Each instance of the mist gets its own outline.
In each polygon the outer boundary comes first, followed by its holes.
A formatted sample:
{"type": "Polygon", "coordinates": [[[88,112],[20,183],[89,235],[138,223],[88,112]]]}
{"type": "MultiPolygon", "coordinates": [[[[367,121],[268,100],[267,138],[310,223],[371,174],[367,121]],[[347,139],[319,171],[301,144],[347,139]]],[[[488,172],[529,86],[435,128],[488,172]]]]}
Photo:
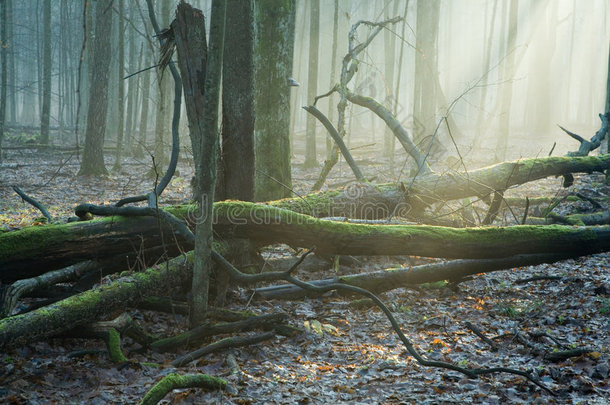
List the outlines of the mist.
{"type": "MultiPolygon", "coordinates": [[[[553,1],[514,0],[517,9],[516,18],[510,15],[511,1],[456,0],[435,2],[409,1],[403,38],[402,22],[389,27],[389,33],[379,35],[363,54],[359,70],[352,82],[354,91],[390,105],[396,104],[396,116],[417,140],[435,135],[442,145],[435,157],[458,156],[445,123],[438,124],[446,116],[450,118],[451,133],[462,157],[478,165],[499,160],[548,155],[555,142],[554,155],[563,154],[579,145],[556,126],[561,125],[588,138],[600,127],[599,112],[603,113],[606,95],[607,59],[609,31],[608,3],[602,0],[584,1],[563,0],[553,1]],[[420,95],[433,105],[424,115],[414,115],[416,84],[434,79],[436,74],[440,86],[434,92],[420,95]],[[428,6],[438,2],[438,27],[417,30],[418,5],[428,6]],[[432,51],[437,55],[425,55],[418,45],[417,32],[429,36],[436,30],[432,51]],[[416,74],[417,56],[423,57],[427,72],[416,74]],[[387,77],[388,61],[394,71],[394,77],[387,77]],[[404,46],[402,64],[398,59],[404,46]],[[400,86],[395,86],[400,74],[400,86]]],[[[333,67],[338,78],[341,60],[347,51],[347,38],[351,26],[359,20],[380,21],[397,15],[404,17],[405,1],[352,1],[339,1],[337,65],[331,66],[331,47],[333,35],[333,1],[321,1],[318,95],[331,89],[330,77],[333,67]]],[[[298,140],[305,134],[306,114],[297,108],[312,103],[307,99],[309,31],[310,20],[308,2],[300,1],[298,5],[294,62],[294,77],[303,85],[294,91],[294,129],[297,157],[302,153],[298,140]]],[[[369,110],[355,106],[349,108],[347,140],[351,147],[369,145],[356,153],[382,151],[384,142],[385,124],[369,110]]],[[[326,131],[320,126],[316,130],[318,159],[324,160],[326,131]]],[[[321,99],[319,109],[329,112],[328,99],[321,99]]],[[[366,38],[368,28],[359,28],[359,39],[366,38]]]]}
{"type": "MultiPolygon", "coordinates": [[[[348,37],[351,27],[359,20],[377,22],[400,16],[404,21],[388,25],[359,56],[359,70],[350,83],[353,92],[373,98],[388,107],[433,161],[461,158],[475,166],[519,158],[563,154],[579,145],[557,127],[558,124],[588,139],[600,126],[598,114],[604,111],[608,70],[609,6],[605,0],[437,0],[337,0],[336,52],[333,65],[335,0],[320,1],[318,65],[313,94],[325,94],[339,79],[342,61],[348,50],[348,37]]],[[[53,2],[51,22],[52,47],[51,126],[62,130],[51,142],[74,143],[74,122],[82,129],[85,123],[91,46],[84,48],[79,85],[78,76],[83,26],[82,2],[74,1],[53,2]]],[[[32,2],[12,2],[12,24],[9,28],[7,126],[39,126],[42,104],[42,11],[32,2]]],[[[304,163],[308,114],[301,108],[314,102],[309,94],[311,57],[317,50],[310,50],[311,26],[311,1],[297,0],[293,76],[300,85],[291,91],[291,136],[293,163],[304,163]]],[[[395,143],[385,124],[368,109],[349,104],[346,118],[346,142],[360,158],[381,156],[405,160],[406,154],[395,143]]],[[[158,77],[147,70],[124,80],[127,94],[136,93],[126,133],[142,131],[151,139],[155,123],[146,117],[164,115],[164,122],[169,121],[169,97],[164,109],[159,107],[158,77]],[[142,114],[142,96],[148,97],[148,114],[142,114]]],[[[155,49],[147,17],[137,2],[129,2],[125,43],[126,61],[122,77],[153,66],[155,49]]],[[[321,164],[327,156],[327,133],[320,124],[312,120],[316,133],[315,163],[321,164]]],[[[117,52],[112,52],[109,97],[116,100],[120,81],[117,52]]],[[[116,142],[118,103],[109,104],[106,143],[116,142]]],[[[317,105],[336,125],[338,96],[320,99],[317,105]]],[[[168,26],[178,1],[158,1],[160,24],[168,26]]],[[[210,14],[211,0],[191,2],[203,10],[207,24],[210,14]]],[[[372,28],[361,26],[356,32],[356,43],[366,38],[372,28]]],[[[118,42],[118,24],[114,24],[110,42],[118,42]]],[[[188,133],[187,120],[183,117],[181,134],[188,133]]],[[[88,34],[91,41],[93,23],[89,20],[88,34]]],[[[168,147],[171,143],[167,134],[164,141],[168,147]]]]}

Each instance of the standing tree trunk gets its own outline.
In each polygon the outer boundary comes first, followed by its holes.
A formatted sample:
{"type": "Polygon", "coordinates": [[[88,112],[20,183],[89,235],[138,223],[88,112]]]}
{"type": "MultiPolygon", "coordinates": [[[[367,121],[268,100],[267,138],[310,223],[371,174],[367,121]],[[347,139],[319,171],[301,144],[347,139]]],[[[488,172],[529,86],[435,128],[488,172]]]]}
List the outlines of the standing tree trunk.
{"type": "MultiPolygon", "coordinates": [[[[336,83],[337,61],[338,22],[339,8],[339,0],[334,0],[333,27],[330,73],[330,81],[329,88],[332,88],[336,83]]],[[[335,142],[330,137],[326,137],[326,150],[327,160],[338,160],[339,149],[335,142]]],[[[329,106],[328,118],[331,123],[334,121],[334,111],[336,110],[335,99],[335,95],[334,93],[330,95],[328,100],[329,106]]]]}
{"type": "Polygon", "coordinates": [[[219,184],[216,199],[235,199],[245,201],[253,201],[254,195],[254,85],[253,47],[254,43],[253,0],[228,0],[226,7],[232,11],[227,14],[226,35],[224,46],[222,82],[222,146],[219,173],[219,184]]]}
{"type": "MultiPolygon", "coordinates": [[[[165,140],[169,121],[168,115],[169,111],[168,104],[169,95],[171,94],[171,86],[169,77],[158,68],[157,71],[157,99],[155,119],[155,130],[154,155],[157,173],[162,173],[162,169],[167,162],[167,155],[166,150],[168,146],[165,140]]],[[[161,20],[160,22],[163,28],[169,27],[169,0],[161,0],[161,20]]]]}
{"type": "Polygon", "coordinates": [[[96,176],[108,174],[104,163],[103,148],[106,124],[106,117],[108,102],[108,83],[111,47],[109,40],[112,29],[112,8],[113,0],[98,0],[96,12],[95,36],[93,58],[92,62],[93,66],[92,80],[90,89],[84,151],[79,175],[91,175],[96,176]]]}
{"type": "Polygon", "coordinates": [[[415,133],[416,140],[419,141],[424,137],[431,133],[430,123],[434,121],[436,110],[436,89],[434,85],[434,75],[438,75],[437,68],[437,47],[438,23],[440,4],[440,0],[418,0],[417,7],[417,42],[415,75],[414,120],[419,121],[413,125],[419,124],[423,126],[423,133],[415,133]]]}
{"type": "MultiPolygon", "coordinates": [[[[437,55],[437,42],[440,8],[440,0],[418,0],[417,5],[416,52],[415,75],[414,104],[413,116],[415,129],[422,128],[418,131],[414,131],[414,139],[417,143],[422,141],[426,136],[431,135],[435,122],[437,102],[437,92],[436,81],[438,76],[437,55]]],[[[428,149],[420,145],[423,150],[428,149]]]]}
{"type": "Polygon", "coordinates": [[[4,135],[4,129],[6,113],[7,80],[7,51],[8,47],[7,30],[7,24],[8,20],[7,15],[7,0],[0,0],[0,68],[1,69],[0,76],[0,164],[2,161],[2,143],[4,135]]]}
{"type": "Polygon", "coordinates": [[[115,163],[113,167],[113,171],[119,171],[121,168],[121,158],[123,147],[124,123],[124,89],[125,91],[123,78],[124,74],[124,33],[125,29],[124,14],[124,0],[119,0],[119,30],[118,34],[119,38],[118,67],[118,117],[117,140],[115,160],[115,163]]]}
{"type": "Polygon", "coordinates": [[[256,117],[255,126],[255,154],[256,158],[255,189],[255,200],[259,201],[280,199],[291,195],[292,186],[290,160],[290,93],[289,80],[292,71],[294,42],[295,12],[295,0],[262,0],[255,3],[256,40],[255,47],[255,81],[256,85],[255,104],[256,117]]]}
{"type": "MultiPolygon", "coordinates": [[[[606,114],[610,113],[610,45],[608,48],[608,75],[606,79],[606,105],[605,112],[606,114]]],[[[606,133],[606,153],[610,153],[610,129],[606,133]]],[[[606,184],[610,185],[610,170],[606,170],[606,184]]]]}
{"type": "MultiPolygon", "coordinates": [[[[393,111],[396,95],[391,93],[394,81],[394,72],[396,52],[396,34],[386,29],[384,32],[384,52],[385,64],[384,68],[385,74],[385,91],[386,95],[384,103],[389,110],[393,111]]],[[[383,155],[389,157],[393,155],[392,140],[394,136],[390,128],[386,126],[385,127],[383,146],[383,155]]],[[[393,15],[390,17],[390,7],[385,7],[385,19],[387,20],[398,15],[399,0],[394,0],[394,6],[393,15]]]]}
{"type": "MultiPolygon", "coordinates": [[[[146,147],[146,143],[148,127],[148,113],[150,101],[150,71],[146,71],[142,73],[142,101],[138,139],[134,152],[134,156],[141,159],[144,155],[144,150],[146,147]]],[[[148,52],[144,51],[144,66],[149,66],[151,59],[148,52]]]]}
{"type": "Polygon", "coordinates": [[[42,87],[43,92],[42,101],[41,128],[41,134],[40,143],[43,145],[48,146],[49,142],[49,132],[51,100],[51,71],[52,67],[51,52],[51,0],[44,0],[43,9],[43,64],[42,87]]]}
{"type": "MultiPolygon", "coordinates": [[[[320,0],[310,0],[310,24],[309,47],[308,70],[307,105],[313,105],[313,101],[317,94],[318,68],[319,48],[320,12],[320,0]]],[[[304,167],[309,168],[314,167],[318,165],[317,159],[316,142],[316,118],[308,113],[306,123],[306,146],[304,167]]]]}
{"type": "Polygon", "coordinates": [[[176,20],[172,25],[178,54],[178,63],[183,76],[183,84],[185,91],[186,104],[193,149],[199,151],[195,154],[196,174],[195,185],[198,214],[195,233],[195,250],[190,307],[190,325],[195,326],[202,323],[206,316],[208,301],[209,277],[212,265],[211,257],[212,239],[212,210],[216,180],[218,137],[218,108],[223,58],[226,5],[226,0],[213,0],[210,22],[210,35],[207,56],[205,48],[205,28],[203,15],[186,3],[179,3],[176,20]]]}
{"type": "Polygon", "coordinates": [[[514,48],[516,43],[518,18],[518,0],[511,0],[509,10],[508,34],[507,35],[506,48],[507,58],[503,69],[504,75],[504,81],[502,95],[502,114],[500,120],[500,130],[496,150],[498,162],[503,162],[506,158],[509,134],[510,116],[512,100],[512,76],[514,75],[515,55],[514,48]]]}
{"type": "Polygon", "coordinates": [[[491,64],[492,40],[494,38],[495,22],[498,9],[498,0],[494,0],[493,9],[491,13],[491,20],[487,34],[486,42],[483,43],[484,62],[483,69],[483,79],[481,82],[481,91],[479,105],[480,110],[477,119],[475,136],[473,142],[473,146],[475,150],[478,150],[482,141],[484,135],[483,126],[483,122],[487,111],[486,107],[487,93],[491,64]]]}
{"type": "MultiPolygon", "coordinates": [[[[10,72],[9,81],[12,89],[16,89],[16,85],[18,82],[18,73],[16,69],[15,58],[16,51],[13,44],[15,43],[14,28],[15,24],[13,12],[13,0],[4,0],[4,6],[7,10],[7,18],[2,20],[4,21],[3,26],[6,26],[7,32],[5,38],[8,42],[9,48],[13,51],[8,53],[8,71],[10,72]]],[[[9,119],[5,117],[6,121],[16,123],[17,121],[17,91],[13,91],[8,95],[10,111],[9,119]]],[[[6,45],[6,41],[2,43],[6,45]]],[[[0,151],[1,149],[1,143],[0,145],[0,151]]]]}
{"type": "MultiPolygon", "coordinates": [[[[137,112],[137,108],[135,104],[136,97],[139,84],[139,75],[135,75],[128,83],[127,89],[128,93],[127,98],[127,108],[125,117],[125,142],[127,151],[130,151],[133,143],[133,125],[134,119],[133,119],[137,112]]],[[[129,54],[128,59],[129,57],[128,65],[130,74],[138,70],[136,60],[135,38],[134,29],[130,27],[129,34],[129,48],[128,52],[129,54]]],[[[130,19],[132,15],[133,7],[130,7],[130,19]]]]}

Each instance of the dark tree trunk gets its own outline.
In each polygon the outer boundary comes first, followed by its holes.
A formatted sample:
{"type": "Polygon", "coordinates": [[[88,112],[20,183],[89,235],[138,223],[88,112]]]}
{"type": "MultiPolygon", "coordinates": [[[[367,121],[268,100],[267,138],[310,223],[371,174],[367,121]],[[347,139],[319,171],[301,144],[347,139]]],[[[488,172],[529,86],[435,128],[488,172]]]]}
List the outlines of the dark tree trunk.
{"type": "Polygon", "coordinates": [[[118,117],[117,140],[115,159],[113,170],[117,171],[121,169],[121,158],[123,150],[124,120],[125,116],[124,115],[125,108],[124,107],[124,98],[125,100],[124,92],[125,90],[123,78],[124,74],[124,33],[125,29],[124,14],[124,0],[119,0],[118,6],[119,10],[118,22],[119,26],[118,33],[119,38],[118,51],[118,117]]]}
{"type": "Polygon", "coordinates": [[[227,6],[231,12],[227,14],[227,20],[222,83],[223,92],[222,101],[222,140],[221,163],[216,200],[233,199],[245,201],[253,201],[254,195],[254,109],[253,52],[254,31],[253,18],[253,0],[229,0],[227,6]]]}
{"type": "MultiPolygon", "coordinates": [[[[2,161],[2,144],[4,136],[4,132],[6,113],[7,79],[7,46],[1,46],[0,53],[0,70],[1,68],[0,77],[0,164],[2,161]]],[[[8,43],[7,36],[7,24],[8,20],[7,15],[7,1],[3,0],[0,4],[0,44],[8,43]]]]}
{"type": "Polygon", "coordinates": [[[108,103],[108,86],[111,46],[109,40],[112,29],[112,8],[113,0],[99,0],[96,9],[96,19],[94,48],[92,81],[90,89],[84,152],[79,175],[91,175],[96,176],[108,174],[104,163],[103,148],[106,125],[106,118],[108,103]]]}
{"type": "MultiPolygon", "coordinates": [[[[307,99],[307,105],[313,105],[314,99],[317,95],[318,68],[319,50],[320,14],[320,0],[310,0],[310,26],[309,45],[307,99]]],[[[317,166],[316,130],[316,119],[312,116],[308,114],[306,124],[306,146],[304,167],[313,167],[317,166]]]]}
{"type": "Polygon", "coordinates": [[[41,130],[41,134],[40,143],[43,145],[49,145],[49,132],[51,100],[51,73],[52,68],[51,51],[51,0],[44,0],[43,9],[43,61],[42,88],[43,92],[42,99],[41,130]]]}
{"type": "Polygon", "coordinates": [[[212,7],[209,47],[209,54],[205,48],[205,28],[203,15],[186,3],[179,3],[176,21],[172,24],[178,55],[178,62],[183,78],[190,132],[196,161],[195,197],[198,204],[198,217],[195,233],[195,253],[192,286],[190,324],[199,325],[206,315],[208,300],[209,276],[211,271],[212,225],[212,210],[216,180],[218,137],[218,107],[223,58],[226,4],[226,0],[213,0],[212,7]]]}
{"type": "MultiPolygon", "coordinates": [[[[424,138],[432,134],[435,123],[437,100],[435,81],[438,75],[437,56],[437,43],[440,8],[440,0],[417,0],[417,14],[416,43],[414,103],[413,113],[414,127],[414,139],[418,144],[424,138]]],[[[422,147],[425,151],[427,148],[422,147]]]]}
{"type": "Polygon", "coordinates": [[[255,77],[256,93],[255,109],[256,113],[255,130],[255,153],[256,159],[255,188],[255,199],[259,201],[276,199],[290,196],[292,187],[290,157],[290,94],[289,79],[292,73],[294,42],[295,10],[295,0],[267,0],[255,2],[255,20],[257,33],[255,47],[255,77]]]}
{"type": "MultiPolygon", "coordinates": [[[[148,126],[148,113],[150,102],[150,70],[142,73],[143,76],[142,81],[142,103],[139,129],[138,134],[138,138],[134,152],[134,157],[140,158],[144,156],[144,151],[146,147],[148,126]]],[[[149,66],[151,59],[148,52],[144,52],[145,55],[144,60],[144,66],[149,66]]]]}

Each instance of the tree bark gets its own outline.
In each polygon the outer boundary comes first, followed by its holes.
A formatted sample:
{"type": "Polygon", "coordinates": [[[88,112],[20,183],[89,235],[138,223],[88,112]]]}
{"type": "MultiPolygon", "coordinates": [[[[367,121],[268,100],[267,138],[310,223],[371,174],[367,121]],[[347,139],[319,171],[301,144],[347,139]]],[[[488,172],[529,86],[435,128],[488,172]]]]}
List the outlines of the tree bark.
{"type": "Polygon", "coordinates": [[[437,43],[440,9],[440,0],[417,0],[417,9],[416,44],[414,102],[413,112],[414,128],[414,141],[419,144],[426,137],[432,134],[436,116],[437,98],[435,82],[435,76],[438,76],[437,49],[437,43]]]}
{"type": "MultiPolygon", "coordinates": [[[[40,227],[31,227],[18,231],[0,234],[0,279],[4,283],[24,278],[34,277],[47,271],[59,269],[84,260],[100,260],[119,255],[125,255],[124,260],[117,260],[117,267],[129,268],[129,257],[137,257],[139,253],[162,244],[165,240],[169,255],[179,254],[179,248],[189,250],[193,248],[183,239],[174,237],[169,227],[151,217],[128,218],[108,217],[90,221],[40,227]]],[[[177,210],[174,214],[186,213],[186,211],[177,210]]]]}
{"type": "Polygon", "coordinates": [[[1,23],[0,30],[0,70],[1,68],[0,77],[0,163],[2,163],[3,157],[3,153],[2,144],[4,136],[4,131],[6,116],[7,81],[7,68],[8,64],[7,55],[7,48],[9,47],[3,44],[8,44],[7,31],[7,25],[8,21],[7,14],[7,1],[3,0],[0,4],[0,19],[1,23]]]}
{"type": "MultiPolygon", "coordinates": [[[[144,155],[144,151],[146,148],[148,125],[148,113],[150,101],[150,70],[142,73],[143,74],[142,83],[142,104],[139,124],[138,139],[134,152],[134,156],[141,159],[144,155]]],[[[149,66],[151,59],[148,52],[144,52],[144,66],[149,66]]]]}
{"type": "MultiPolygon", "coordinates": [[[[379,293],[405,287],[426,283],[430,283],[449,280],[454,282],[475,274],[492,272],[506,269],[550,263],[566,259],[573,256],[562,254],[536,254],[532,255],[518,255],[496,259],[458,260],[446,262],[421,265],[410,268],[402,268],[378,271],[377,272],[346,275],[331,279],[310,281],[311,285],[322,286],[335,283],[342,283],[366,289],[374,293],[379,293]]],[[[308,296],[318,296],[315,292],[304,290],[297,286],[290,284],[285,284],[259,288],[255,289],[255,297],[261,299],[296,299],[308,296]]]]}
{"type": "Polygon", "coordinates": [[[136,305],[147,295],[162,294],[176,288],[183,288],[189,281],[191,276],[192,254],[188,254],[168,261],[166,265],[150,269],[141,273],[134,273],[93,290],[90,290],[34,311],[0,320],[0,351],[38,341],[56,335],[60,333],[98,320],[117,310],[136,305]]]}
{"type": "Polygon", "coordinates": [[[255,2],[255,20],[257,33],[255,47],[255,77],[256,91],[255,108],[256,112],[255,131],[255,153],[256,157],[255,190],[255,200],[260,201],[276,199],[290,196],[292,187],[290,159],[290,94],[289,79],[292,73],[294,42],[295,12],[295,0],[264,0],[255,2]]]}
{"type": "Polygon", "coordinates": [[[96,9],[96,18],[94,51],[92,80],[89,97],[85,143],[82,162],[79,175],[90,175],[97,176],[108,174],[104,163],[103,148],[106,125],[106,116],[108,104],[108,84],[111,46],[109,40],[112,29],[112,8],[113,0],[99,0],[96,9]]]}
{"type": "Polygon", "coordinates": [[[254,39],[253,0],[229,0],[227,6],[231,12],[227,13],[226,36],[224,47],[222,83],[222,143],[218,182],[216,192],[216,200],[233,199],[245,201],[254,201],[254,172],[255,168],[254,145],[254,76],[253,53],[254,39]]]}
{"type": "MultiPolygon", "coordinates": [[[[320,19],[320,0],[310,0],[310,21],[309,44],[308,73],[307,79],[308,83],[307,88],[307,103],[312,104],[317,94],[319,43],[320,19]]],[[[313,116],[308,115],[306,121],[306,146],[304,167],[309,168],[314,167],[318,165],[317,159],[316,136],[316,122],[313,116]]]]}
{"type": "Polygon", "coordinates": [[[212,229],[212,211],[216,181],[218,138],[218,108],[223,58],[225,28],[226,0],[213,0],[212,7],[209,47],[206,70],[203,100],[203,116],[199,125],[201,132],[197,134],[200,140],[199,145],[199,168],[196,178],[196,190],[201,193],[196,196],[199,217],[197,221],[195,233],[195,254],[191,293],[191,304],[190,323],[192,327],[202,323],[207,311],[209,282],[212,266],[211,253],[213,236],[212,229]]]}
{"type": "Polygon", "coordinates": [[[42,77],[43,81],[42,85],[43,89],[42,102],[41,127],[41,132],[40,143],[45,146],[49,144],[49,127],[50,119],[51,97],[51,75],[52,71],[51,48],[51,0],[44,0],[43,9],[43,65],[43,73],[42,77]]]}
{"type": "Polygon", "coordinates": [[[124,39],[125,35],[124,8],[124,0],[119,0],[118,6],[119,8],[119,14],[118,18],[119,22],[118,37],[119,35],[118,52],[118,101],[118,117],[117,140],[115,160],[113,171],[119,171],[121,168],[121,160],[123,149],[123,142],[125,113],[124,98],[125,86],[123,81],[125,60],[124,62],[124,39]]]}
{"type": "MultiPolygon", "coordinates": [[[[260,246],[276,243],[285,243],[292,246],[310,248],[316,246],[319,253],[330,255],[412,255],[448,258],[498,258],[521,254],[533,254],[562,252],[570,255],[602,252],[610,249],[610,226],[580,227],[555,225],[547,226],[521,226],[490,228],[457,228],[414,225],[371,225],[323,220],[271,206],[242,202],[228,201],[216,203],[214,231],[223,238],[247,238],[260,246]]],[[[159,246],[163,240],[173,242],[167,244],[168,250],[177,244],[185,251],[193,248],[185,239],[168,235],[161,238],[160,233],[168,228],[160,229],[156,219],[148,217],[130,218],[110,217],[84,223],[29,228],[0,235],[0,279],[4,282],[29,277],[85,260],[138,252],[140,244],[145,248],[159,246]]],[[[185,209],[177,210],[173,214],[184,217],[185,209]]]]}

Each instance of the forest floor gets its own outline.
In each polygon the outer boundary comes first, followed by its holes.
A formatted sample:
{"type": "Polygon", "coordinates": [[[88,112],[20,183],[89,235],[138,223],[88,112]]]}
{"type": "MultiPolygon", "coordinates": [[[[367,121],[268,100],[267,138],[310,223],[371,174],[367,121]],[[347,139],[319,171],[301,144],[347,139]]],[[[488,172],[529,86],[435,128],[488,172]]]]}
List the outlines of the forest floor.
{"type": "MultiPolygon", "coordinates": [[[[24,404],[69,403],[105,404],[138,402],[159,379],[172,372],[222,374],[234,389],[229,392],[205,392],[199,389],[179,389],[166,396],[163,403],[183,404],[200,403],[246,404],[283,403],[290,404],[363,403],[607,403],[610,396],[610,252],[547,265],[532,266],[476,276],[453,289],[439,283],[411,288],[400,288],[380,295],[399,320],[405,334],[430,358],[470,367],[507,367],[532,371],[557,395],[551,396],[518,376],[502,374],[474,379],[446,370],[421,367],[406,351],[384,316],[376,307],[354,306],[349,299],[335,295],[300,301],[250,301],[252,290],[238,289],[231,294],[228,307],[265,314],[280,310],[289,314],[291,325],[311,330],[293,337],[279,337],[257,345],[215,353],[177,370],[168,363],[187,349],[174,354],[141,353],[130,339],[123,339],[123,352],[132,362],[120,367],[109,361],[103,341],[72,339],[52,339],[0,354],[0,403],[24,404]],[[590,353],[556,362],[544,360],[545,353],[574,348],[590,349],[590,353]],[[465,326],[468,320],[497,343],[497,352],[465,326]],[[225,361],[229,352],[235,356],[241,372],[226,376],[229,369],[225,361]],[[72,353],[89,350],[87,355],[72,357],[72,353]]],[[[0,229],[7,231],[39,223],[40,213],[20,200],[9,187],[14,183],[43,203],[56,218],[71,217],[74,206],[86,202],[103,204],[150,190],[155,181],[145,175],[150,169],[150,161],[127,159],[121,172],[98,179],[76,177],[78,161],[68,153],[10,150],[0,172],[0,229]]],[[[168,337],[187,328],[186,317],[127,308],[128,312],[147,332],[168,337]]],[[[177,175],[159,203],[163,205],[189,201],[192,168],[182,161],[177,175]]],[[[407,257],[377,258],[358,258],[358,266],[338,268],[339,273],[357,273],[407,265],[407,257]]],[[[511,195],[535,197],[562,195],[561,179],[547,179],[513,189],[511,195]]],[[[597,176],[578,176],[573,188],[592,196],[609,193],[597,176]]],[[[306,171],[297,166],[294,170],[295,190],[305,194],[317,175],[317,170],[306,171]]],[[[297,271],[296,275],[305,280],[329,278],[335,272],[329,264],[297,271]]],[[[366,173],[379,175],[377,181],[389,180],[384,160],[361,162],[366,173]]],[[[294,257],[295,253],[283,245],[267,248],[263,255],[267,258],[294,257]]],[[[568,212],[593,210],[587,203],[562,203],[558,209],[568,212]]],[[[333,171],[329,185],[349,178],[344,164],[333,171]]]]}

